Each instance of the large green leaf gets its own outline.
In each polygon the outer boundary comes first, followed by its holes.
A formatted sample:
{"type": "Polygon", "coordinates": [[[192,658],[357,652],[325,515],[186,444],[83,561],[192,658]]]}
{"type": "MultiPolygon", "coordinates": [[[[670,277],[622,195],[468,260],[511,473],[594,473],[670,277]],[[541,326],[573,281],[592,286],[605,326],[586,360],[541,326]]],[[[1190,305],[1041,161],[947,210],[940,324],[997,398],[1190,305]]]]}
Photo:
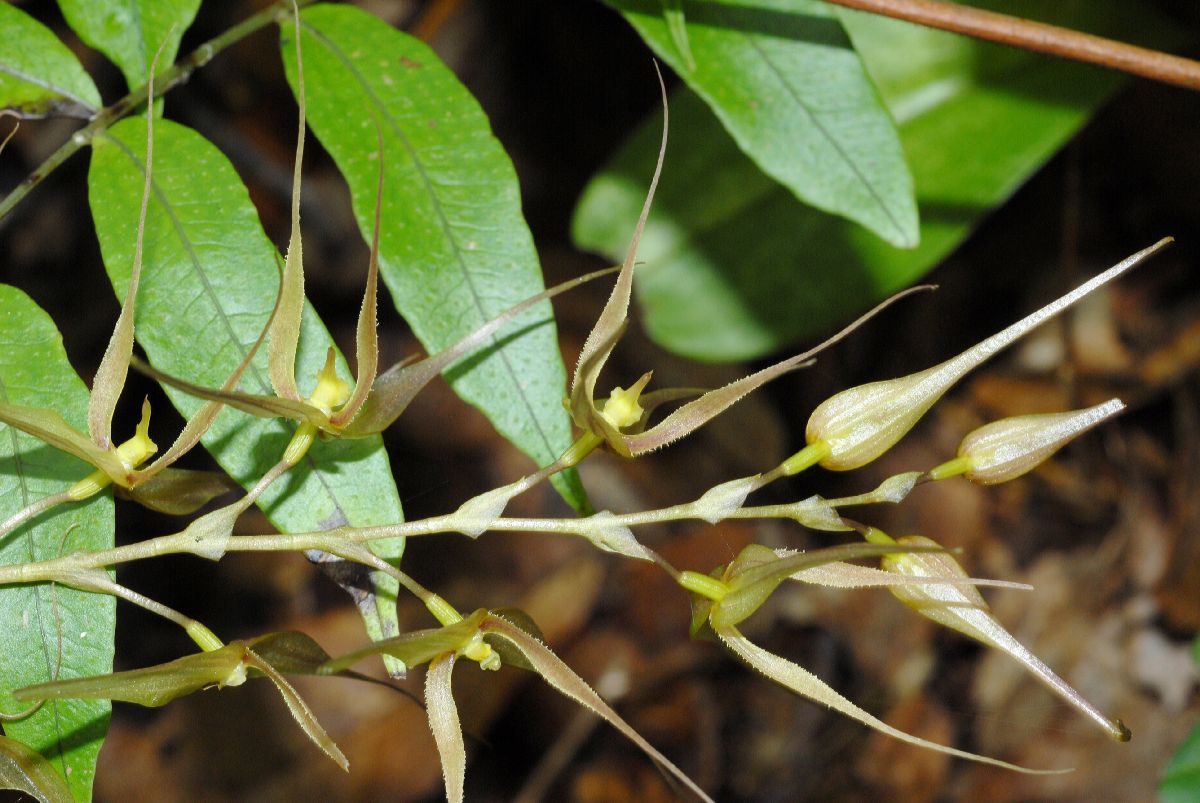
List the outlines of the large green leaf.
{"type": "Polygon", "coordinates": [[[58,4],[69,25],[86,44],[102,52],[121,69],[131,90],[146,83],[149,67],[157,50],[163,45],[160,68],[173,63],[182,36],[195,17],[201,0],[58,0],[58,4]]]}
{"type": "MultiPolygon", "coordinates": [[[[305,71],[308,121],[348,181],[359,226],[368,240],[372,231],[378,173],[378,129],[385,162],[380,250],[380,270],[396,305],[431,352],[447,346],[512,305],[539,292],[543,287],[537,255],[520,207],[519,187],[511,162],[494,136],[480,107],[452,73],[425,44],[352,7],[318,5],[302,12],[302,52],[305,71]]],[[[566,381],[549,302],[518,317],[493,339],[503,347],[456,364],[445,373],[460,396],[486,413],[499,432],[542,466],[554,461],[572,442],[570,421],[562,405],[566,381]]],[[[577,510],[586,507],[586,497],[574,471],[554,478],[556,487],[577,510]]],[[[282,25],[283,60],[291,83],[297,86],[292,26],[282,25]]]]}
{"type": "MultiPolygon", "coordinates": [[[[28,703],[14,701],[11,691],[29,684],[111,672],[115,631],[115,601],[111,597],[45,584],[0,587],[0,711],[8,715],[27,709],[28,703]]],[[[85,431],[89,392],[68,363],[58,331],[50,317],[18,289],[0,284],[0,401],[55,409],[72,425],[85,431]]],[[[107,701],[63,701],[49,702],[28,718],[2,723],[5,733],[42,753],[66,779],[76,799],[90,799],[97,756],[107,728],[110,706],[107,701]]],[[[111,494],[103,493],[81,504],[59,506],[0,538],[0,563],[9,565],[53,558],[79,550],[94,551],[113,547],[114,524],[111,494]]],[[[0,424],[0,519],[6,518],[36,500],[61,491],[93,471],[89,465],[15,429],[0,424]]]]}
{"type": "Polygon", "coordinates": [[[820,0],[760,0],[750,6],[742,0],[707,0],[669,9],[659,0],[607,0],[620,10],[648,44],[704,99],[743,152],[802,201],[864,225],[893,245],[912,248],[918,242],[918,220],[912,180],[893,122],[833,8],[820,0]],[[669,23],[682,12],[687,23],[682,31],[669,23]]]}
{"type": "Polygon", "coordinates": [[[101,101],[96,87],[70,50],[47,28],[9,3],[0,3],[0,108],[14,110],[22,116],[66,115],[89,118],[100,107],[101,101]]]}
{"type": "MultiPolygon", "coordinates": [[[[638,257],[648,263],[639,270],[639,295],[650,335],[663,346],[698,359],[735,360],[759,356],[821,331],[921,276],[954,249],[990,210],[1001,203],[1074,134],[1121,80],[1113,73],[1002,48],[870,15],[847,14],[844,21],[898,122],[921,207],[921,246],[911,251],[894,250],[855,227],[805,208],[743,157],[702,102],[678,92],[672,106],[672,137],[663,176],[638,257]]],[[[584,192],[575,215],[574,234],[577,244],[614,257],[624,249],[644,194],[644,179],[653,164],[658,123],[649,121],[584,192]]],[[[1146,11],[1109,0],[1072,0],[1054,5],[1060,21],[1102,30],[1144,18],[1146,11]]]]}
{"type": "MultiPolygon", "coordinates": [[[[219,387],[243,358],[266,324],[278,290],[277,252],[266,236],[244,186],[228,160],[198,133],[168,120],[156,124],[152,196],[146,222],[144,256],[136,318],[136,335],[156,368],[210,387],[219,387]]],[[[399,499],[379,437],[316,443],[304,461],[266,491],[259,503],[275,526],[288,533],[346,525],[362,526],[402,521],[399,499]]],[[[129,279],[144,174],[145,118],[131,118],[116,125],[96,141],[89,179],[90,202],[106,268],[119,296],[123,296],[129,279]]],[[[217,418],[202,442],[232,477],[247,487],[279,460],[295,426],[291,422],[254,418],[227,408],[217,418]]],[[[302,393],[310,393],[332,340],[311,307],[306,307],[296,371],[302,393]]],[[[374,581],[385,592],[377,598],[362,587],[354,594],[373,638],[395,635],[394,582],[380,574],[374,581]]],[[[270,393],[266,349],[261,349],[244,375],[241,387],[252,393],[270,393]]],[[[168,388],[171,401],[186,417],[194,413],[202,401],[168,388]]],[[[379,555],[398,559],[403,549],[402,538],[372,544],[379,555]]],[[[344,360],[338,357],[341,376],[349,376],[344,360]]]]}

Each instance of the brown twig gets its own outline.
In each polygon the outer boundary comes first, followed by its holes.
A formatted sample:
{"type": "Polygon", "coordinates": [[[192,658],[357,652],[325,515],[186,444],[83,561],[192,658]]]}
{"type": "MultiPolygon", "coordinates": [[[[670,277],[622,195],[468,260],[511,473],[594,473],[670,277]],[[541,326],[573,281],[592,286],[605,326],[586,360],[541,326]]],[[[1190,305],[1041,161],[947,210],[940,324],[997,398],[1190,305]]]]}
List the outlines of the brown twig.
{"type": "Polygon", "coordinates": [[[936,0],[826,0],[834,4],[990,41],[1080,61],[1191,89],[1200,90],[1200,62],[1044,23],[936,0]]]}
{"type": "MultiPolygon", "coordinates": [[[[64,162],[119,120],[141,107],[147,101],[148,85],[142,85],[111,105],[103,109],[85,126],[77,131],[5,197],[0,200],[0,221],[35,187],[64,162]]],[[[155,97],[161,97],[173,88],[187,81],[196,70],[202,67],[218,53],[249,35],[291,13],[291,0],[277,0],[277,2],[241,22],[215,38],[203,44],[177,62],[160,76],[154,87],[155,97]]],[[[315,0],[297,0],[297,5],[304,8],[315,0]]]]}
{"type": "Polygon", "coordinates": [[[421,16],[412,27],[411,34],[427,43],[431,42],[446,22],[460,10],[463,0],[432,0],[423,11],[421,16]]]}

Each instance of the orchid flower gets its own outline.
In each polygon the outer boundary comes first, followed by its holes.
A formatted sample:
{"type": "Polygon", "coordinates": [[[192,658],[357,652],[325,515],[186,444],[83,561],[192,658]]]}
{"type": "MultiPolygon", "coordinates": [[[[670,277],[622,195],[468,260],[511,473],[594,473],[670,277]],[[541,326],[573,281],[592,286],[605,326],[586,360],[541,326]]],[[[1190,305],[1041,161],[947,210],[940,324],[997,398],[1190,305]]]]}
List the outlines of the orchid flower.
{"type": "Polygon", "coordinates": [[[657,162],[644,203],[613,291],[583,346],[573,376],[567,406],[574,422],[585,434],[573,449],[574,460],[603,443],[621,456],[634,457],[659,449],[688,435],[761,386],[790,371],[811,364],[815,355],[843,338],[891,303],[911,293],[933,288],[921,286],[896,294],[815,348],[789,358],[714,390],[668,389],[642,395],[652,373],[645,373],[627,389],[614,387],[607,398],[597,401],[594,394],[598,378],[626,327],[632,292],[636,255],[660,176],[666,151],[669,125],[666,90],[659,74],[663,111],[663,132],[657,162]],[[649,413],[660,404],[689,396],[699,397],[672,412],[652,427],[647,427],[649,413]]]}
{"type": "Polygon", "coordinates": [[[276,311],[269,325],[268,346],[269,362],[268,371],[274,395],[244,393],[227,386],[216,391],[164,373],[138,360],[134,367],[154,379],[195,396],[224,404],[259,417],[292,419],[300,424],[286,451],[285,461],[294,466],[318,436],[364,438],[381,432],[393,423],[426,384],[463,356],[478,347],[510,321],[537,303],[610,272],[599,271],[568,281],[518,303],[443,350],[420,361],[405,359],[383,372],[378,372],[377,302],[384,157],[380,135],[374,224],[364,294],[356,329],[357,374],[352,388],[337,372],[335,352],[331,346],[312,392],[307,398],[302,397],[296,381],[295,370],[305,298],[300,213],[301,171],[306,133],[306,97],[298,12],[294,15],[299,117],[291,200],[291,228],[276,311]]]}
{"type": "Polygon", "coordinates": [[[867,567],[846,568],[844,561],[869,557],[894,556],[898,559],[926,559],[943,556],[945,550],[933,543],[894,544],[848,544],[805,552],[776,552],[754,544],[743,550],[729,565],[708,575],[688,571],[680,573],[679,584],[693,593],[693,635],[712,634],[751,668],[800,695],[823,704],[878,731],[911,744],[961,758],[1023,772],[1040,774],[1058,772],[1032,770],[916,737],[891,726],[857,706],[813,674],[793,662],[773,654],[750,642],[736,626],[759,608],[781,583],[790,578],[829,585],[852,587],[884,584],[898,594],[909,588],[966,589],[975,593],[973,585],[990,583],[950,571],[932,572],[915,586],[903,581],[897,584],[853,570],[867,567]]]}
{"type": "MultiPolygon", "coordinates": [[[[348,771],[348,761],[283,674],[314,674],[331,657],[307,635],[295,631],[270,634],[246,641],[236,641],[159,665],[105,675],[61,680],[29,686],[13,692],[14,698],[24,700],[72,699],[107,699],[131,702],[150,707],[161,706],[179,697],[206,689],[241,685],[249,678],[264,676],[276,686],[294,719],[311,741],[342,769],[348,771]]],[[[320,674],[341,674],[360,679],[371,680],[355,673],[324,671],[320,674]]]]}
{"type": "MultiPolygon", "coordinates": [[[[150,407],[148,400],[143,402],[142,414],[133,437],[119,444],[112,443],[111,422],[133,358],[135,304],[141,272],[145,224],[152,186],[154,114],[146,113],[147,143],[145,178],[130,279],[120,313],[93,382],[89,400],[87,434],[75,429],[54,410],[0,403],[0,420],[92,465],[96,471],[63,492],[38,500],[0,524],[0,538],[27,520],[59,504],[85,500],[113,484],[126,496],[151,508],[178,514],[189,513],[233,487],[231,481],[216,473],[167,468],[198,443],[222,407],[219,403],[206,404],[188,421],[170,448],[144,469],[140,467],[159,450],[148,434],[150,407]]],[[[261,338],[223,385],[230,390],[235,386],[261,342],[261,338]]],[[[153,98],[153,82],[161,47],[149,66],[148,95],[153,98]]]]}
{"type": "Polygon", "coordinates": [[[604,718],[641,749],[699,799],[711,801],[710,797],[678,768],[642,737],[583,680],[560,659],[533,632],[528,617],[479,609],[464,618],[441,600],[441,605],[433,608],[442,624],[440,628],[416,631],[373,643],[325,664],[320,672],[338,672],[371,655],[389,655],[411,668],[428,662],[425,691],[427,714],[441,761],[448,802],[459,803],[463,800],[466,765],[466,754],[461,726],[451,689],[451,680],[455,663],[462,659],[476,662],[484,670],[497,670],[504,662],[535,672],[558,691],[604,718]]]}
{"type": "MultiPolygon", "coordinates": [[[[1101,727],[1116,741],[1129,741],[1131,732],[1120,720],[1105,716],[1014,637],[996,620],[979,592],[969,585],[926,584],[922,583],[891,586],[888,590],[905,604],[927,618],[1010,655],[1059,696],[1101,727]]],[[[955,559],[945,551],[890,553],[881,560],[886,571],[922,580],[930,576],[952,576],[965,577],[966,573],[955,559]]],[[[894,540],[872,527],[866,537],[879,545],[896,544],[909,547],[937,547],[937,543],[923,536],[906,536],[894,540]]]]}

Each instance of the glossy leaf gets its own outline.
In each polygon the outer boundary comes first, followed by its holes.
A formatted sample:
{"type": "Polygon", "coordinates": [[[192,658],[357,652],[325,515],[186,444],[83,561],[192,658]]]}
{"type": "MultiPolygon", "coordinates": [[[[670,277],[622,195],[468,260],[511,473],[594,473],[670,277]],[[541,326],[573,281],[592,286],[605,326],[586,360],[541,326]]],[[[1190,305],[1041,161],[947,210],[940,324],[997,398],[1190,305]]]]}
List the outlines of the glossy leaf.
{"type": "MultiPolygon", "coordinates": [[[[258,340],[274,308],[278,286],[277,253],[265,235],[243,184],[224,156],[198,134],[168,120],[156,126],[154,188],[146,224],[145,252],[137,319],[138,339],[153,363],[162,370],[209,387],[219,387],[258,340]]],[[[286,532],[400,522],[403,514],[379,438],[316,443],[300,465],[263,494],[260,504],[274,525],[286,532]]],[[[145,160],[143,120],[123,120],[96,141],[89,179],[90,201],[105,264],[118,295],[126,290],[145,160]]],[[[290,423],[248,418],[237,411],[223,410],[201,441],[228,473],[248,488],[277,462],[293,431],[290,423]]],[[[367,577],[355,578],[355,597],[373,639],[397,634],[394,606],[396,584],[386,577],[372,575],[381,597],[361,591],[370,587],[367,577]]],[[[332,340],[310,306],[305,312],[297,374],[303,391],[310,393],[332,340]]],[[[243,377],[241,387],[251,393],[270,394],[265,353],[260,349],[243,377]]],[[[168,387],[168,396],[185,417],[199,409],[203,402],[168,387]]],[[[372,542],[374,552],[388,558],[400,557],[403,539],[372,542]]],[[[343,360],[338,360],[341,376],[349,375],[343,360]]]]}
{"type": "Polygon", "coordinates": [[[913,247],[918,243],[918,219],[912,179],[891,118],[832,6],[818,0],[761,0],[751,7],[740,0],[712,0],[675,9],[652,0],[609,0],[652,47],[709,106],[741,150],[765,173],[778,181],[803,202],[860,223],[896,247],[913,247]],[[685,36],[680,36],[679,21],[685,13],[685,36]]]}
{"type": "Polygon", "coordinates": [[[63,778],[56,773],[52,765],[42,756],[15,739],[0,736],[0,790],[11,790],[25,793],[40,803],[72,803],[73,797],[63,778]]]}
{"type": "Polygon", "coordinates": [[[201,0],[58,0],[58,4],[68,24],[85,43],[103,53],[120,68],[131,90],[146,83],[149,67],[155,53],[165,41],[159,64],[164,67],[173,63],[182,36],[196,15],[201,0]]]}
{"type": "MultiPolygon", "coordinates": [[[[29,706],[12,698],[13,689],[54,679],[104,673],[112,669],[115,610],[114,598],[47,584],[0,586],[0,712],[13,715],[29,706]]],[[[0,402],[58,409],[72,427],[85,428],[88,402],[87,388],[70,367],[58,332],[50,318],[19,290],[0,284],[0,402]]],[[[89,799],[97,754],[106,730],[110,707],[106,701],[62,701],[48,703],[26,718],[4,722],[5,732],[43,754],[66,779],[76,799],[89,799]]],[[[112,548],[114,523],[111,496],[102,492],[83,503],[60,506],[0,538],[0,564],[13,564],[53,558],[79,550],[90,551],[112,548]]],[[[83,462],[13,428],[0,424],[0,519],[83,478],[91,469],[83,462]]]]}
{"type": "MultiPolygon", "coordinates": [[[[639,257],[638,295],[650,337],[669,349],[701,360],[740,360],[760,356],[826,329],[928,271],[960,244],[986,213],[1005,200],[1076,132],[1121,80],[1117,74],[1003,48],[870,15],[846,14],[845,23],[895,117],[914,178],[921,215],[921,246],[908,252],[893,249],[849,225],[804,207],[742,155],[704,103],[688,92],[675,92],[671,109],[676,131],[639,257]]],[[[573,233],[577,244],[614,258],[623,251],[644,190],[644,177],[653,164],[659,126],[652,116],[608,167],[587,186],[576,211],[573,233]]],[[[1124,39],[1149,10],[1109,0],[1072,1],[1036,6],[1039,17],[1102,32],[1121,26],[1124,39]]],[[[1032,6],[1008,3],[1004,9],[1015,14],[1032,6]]]]}
{"type": "Polygon", "coordinates": [[[12,110],[21,117],[66,116],[89,118],[101,107],[101,99],[94,84],[74,55],[50,30],[10,3],[0,3],[0,108],[12,110]]]}
{"type": "MultiPolygon", "coordinates": [[[[372,230],[377,184],[377,130],[381,133],[385,159],[379,268],[398,308],[431,354],[445,347],[509,307],[543,289],[536,252],[520,209],[519,187],[510,161],[492,134],[482,110],[448,68],[421,42],[350,6],[317,5],[302,12],[308,122],[349,183],[355,212],[365,238],[372,230]]],[[[542,466],[551,463],[572,444],[571,427],[562,406],[565,378],[549,306],[541,303],[493,339],[504,348],[460,362],[446,374],[458,394],[487,414],[499,431],[542,466]]],[[[575,473],[566,472],[551,480],[577,509],[587,505],[575,473]]],[[[281,26],[283,62],[295,89],[295,60],[290,25],[281,26]]]]}

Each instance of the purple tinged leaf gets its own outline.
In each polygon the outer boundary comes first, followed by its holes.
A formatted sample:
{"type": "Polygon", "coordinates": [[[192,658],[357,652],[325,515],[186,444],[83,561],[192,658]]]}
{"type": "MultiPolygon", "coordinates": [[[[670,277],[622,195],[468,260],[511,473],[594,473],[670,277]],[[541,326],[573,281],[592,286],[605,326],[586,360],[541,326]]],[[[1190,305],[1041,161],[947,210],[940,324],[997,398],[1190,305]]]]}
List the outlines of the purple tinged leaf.
{"type": "Polygon", "coordinates": [[[74,799],[69,788],[47,759],[26,745],[14,739],[0,735],[0,790],[12,790],[26,794],[40,803],[73,803],[74,799]]]}
{"type": "Polygon", "coordinates": [[[425,696],[428,721],[436,743],[442,768],[448,803],[463,803],[466,766],[466,755],[461,726],[451,687],[451,678],[456,656],[453,652],[437,656],[431,663],[427,673],[425,688],[425,696]]]}
{"type": "Polygon", "coordinates": [[[540,675],[550,685],[561,693],[601,716],[679,781],[688,790],[702,800],[712,803],[712,798],[708,795],[680,769],[650,744],[623,719],[581,678],[565,663],[539,640],[500,616],[489,613],[480,626],[485,634],[493,634],[507,640],[523,653],[534,671],[540,675]]]}

